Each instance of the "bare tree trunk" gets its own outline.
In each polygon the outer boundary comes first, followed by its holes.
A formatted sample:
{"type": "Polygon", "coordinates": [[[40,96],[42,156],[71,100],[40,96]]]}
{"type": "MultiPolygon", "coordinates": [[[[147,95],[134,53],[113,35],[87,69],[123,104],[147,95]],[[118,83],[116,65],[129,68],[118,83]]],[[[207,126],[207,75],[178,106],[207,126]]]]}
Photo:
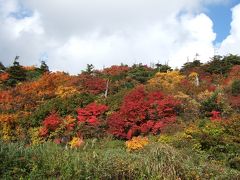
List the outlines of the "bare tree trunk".
{"type": "Polygon", "coordinates": [[[199,78],[197,74],[196,77],[196,86],[199,86],[200,82],[199,84],[199,78]]]}
{"type": "Polygon", "coordinates": [[[106,88],[104,96],[106,99],[108,95],[109,82],[109,78],[107,81],[106,88]]]}

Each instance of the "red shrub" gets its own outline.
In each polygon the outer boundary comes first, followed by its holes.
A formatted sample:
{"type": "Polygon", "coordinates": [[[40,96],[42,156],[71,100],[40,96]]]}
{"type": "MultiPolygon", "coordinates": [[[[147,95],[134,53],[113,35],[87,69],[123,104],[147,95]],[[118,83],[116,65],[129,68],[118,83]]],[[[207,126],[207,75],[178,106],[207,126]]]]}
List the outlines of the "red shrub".
{"type": "Polygon", "coordinates": [[[109,132],[110,133],[120,138],[125,138],[129,139],[133,136],[141,134],[149,134],[147,133],[157,134],[166,126],[170,123],[174,122],[176,119],[176,115],[175,108],[179,103],[171,97],[165,96],[159,91],[148,93],[145,91],[143,87],[139,87],[128,94],[124,99],[124,101],[119,111],[119,112],[114,113],[108,118],[109,132]]]}
{"type": "Polygon", "coordinates": [[[39,135],[44,137],[48,135],[48,129],[44,127],[43,127],[39,129],[39,135]]]}
{"type": "Polygon", "coordinates": [[[92,103],[83,108],[77,110],[78,116],[78,121],[81,123],[86,123],[93,126],[98,125],[100,123],[98,117],[104,113],[108,110],[108,108],[107,106],[94,103],[92,103]]]}
{"type": "Polygon", "coordinates": [[[232,79],[239,79],[240,77],[240,65],[237,65],[233,66],[229,73],[228,77],[232,79]]]}
{"type": "Polygon", "coordinates": [[[212,122],[213,121],[221,121],[222,120],[221,115],[222,114],[218,111],[212,111],[211,113],[212,117],[210,118],[212,122]]]}
{"type": "Polygon", "coordinates": [[[80,79],[81,77],[81,84],[83,88],[83,91],[85,91],[92,94],[98,94],[104,92],[106,87],[106,80],[103,79],[92,75],[85,74],[81,74],[80,79]]]}
{"type": "Polygon", "coordinates": [[[57,144],[61,144],[61,139],[60,138],[56,138],[52,141],[57,144]]]}
{"type": "Polygon", "coordinates": [[[45,118],[43,122],[43,126],[47,129],[53,131],[57,128],[58,128],[61,123],[61,120],[58,114],[57,113],[53,113],[51,114],[47,117],[45,118]]]}
{"type": "Polygon", "coordinates": [[[229,96],[229,99],[228,97],[231,106],[234,108],[240,108],[240,95],[236,96],[229,96]]]}
{"type": "Polygon", "coordinates": [[[93,103],[92,103],[83,108],[77,110],[78,115],[77,120],[78,118],[78,127],[81,137],[88,138],[100,138],[104,136],[105,134],[105,120],[104,122],[105,117],[105,113],[108,109],[108,107],[104,105],[93,103]]]}
{"type": "Polygon", "coordinates": [[[218,88],[214,85],[212,84],[208,86],[208,91],[213,92],[218,88]]]}
{"type": "Polygon", "coordinates": [[[115,76],[119,75],[126,72],[130,69],[128,66],[122,66],[124,65],[120,66],[117,66],[115,65],[108,68],[105,68],[103,71],[103,73],[108,75],[115,76]]]}

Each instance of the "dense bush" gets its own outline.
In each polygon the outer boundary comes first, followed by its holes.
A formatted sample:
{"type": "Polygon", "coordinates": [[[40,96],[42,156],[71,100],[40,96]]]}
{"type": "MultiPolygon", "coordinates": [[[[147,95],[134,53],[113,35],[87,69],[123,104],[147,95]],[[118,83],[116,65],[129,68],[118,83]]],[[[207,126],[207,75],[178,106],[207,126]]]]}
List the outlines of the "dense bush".
{"type": "Polygon", "coordinates": [[[150,68],[145,65],[139,64],[135,64],[128,73],[128,76],[133,79],[139,82],[140,83],[146,83],[149,79],[153,77],[155,73],[154,69],[150,68]]]}
{"type": "Polygon", "coordinates": [[[78,77],[80,78],[81,90],[84,92],[92,94],[99,94],[104,92],[106,88],[106,80],[103,79],[99,77],[91,75],[92,74],[82,74],[78,77]]]}
{"type": "Polygon", "coordinates": [[[78,116],[77,115],[78,122],[79,128],[78,126],[79,131],[84,138],[103,137],[104,134],[106,130],[106,123],[105,118],[106,120],[105,114],[108,109],[109,108],[105,105],[93,103],[89,104],[85,107],[77,110],[78,116]]]}
{"type": "Polygon", "coordinates": [[[232,94],[235,96],[240,95],[240,80],[234,80],[232,83],[231,87],[232,89],[232,94]]]}
{"type": "Polygon", "coordinates": [[[239,138],[237,134],[233,134],[240,126],[238,121],[235,116],[227,121],[218,122],[214,121],[212,122],[208,120],[200,120],[198,124],[193,124],[186,128],[184,132],[178,133],[174,135],[164,135],[160,137],[159,141],[169,144],[179,149],[187,150],[191,149],[198,153],[202,154],[206,154],[207,158],[214,161],[218,162],[219,164],[223,164],[229,167],[236,169],[238,168],[237,162],[240,152],[239,138]]]}
{"type": "Polygon", "coordinates": [[[220,56],[214,56],[210,62],[206,65],[206,71],[211,73],[212,74],[219,74],[226,75],[229,71],[234,65],[240,65],[240,56],[230,54],[230,55],[222,57],[220,56]]]}
{"type": "Polygon", "coordinates": [[[176,120],[176,113],[175,109],[179,102],[172,98],[164,95],[160,92],[157,91],[153,92],[146,92],[143,87],[138,87],[130,92],[124,99],[124,100],[119,111],[114,113],[108,118],[109,132],[117,137],[130,139],[133,136],[137,136],[141,134],[145,135],[150,133],[154,134],[158,134],[163,128],[176,120]]]}
{"type": "Polygon", "coordinates": [[[48,101],[47,101],[38,107],[37,108],[31,115],[22,121],[23,125],[26,126],[27,124],[27,127],[30,126],[36,127],[40,125],[44,118],[52,112],[54,111],[59,113],[60,116],[65,116],[71,114],[75,114],[76,110],[76,108],[81,107],[83,107],[90,103],[94,101],[94,97],[92,95],[86,94],[75,94],[71,96],[66,98],[55,98],[48,101]]]}
{"type": "Polygon", "coordinates": [[[219,91],[215,91],[215,92],[209,94],[208,97],[207,97],[200,101],[201,105],[200,109],[201,115],[201,117],[210,117],[214,114],[211,114],[215,111],[216,112],[220,112],[219,116],[228,116],[231,112],[232,110],[226,99],[226,98],[223,93],[224,92],[219,91]]]}

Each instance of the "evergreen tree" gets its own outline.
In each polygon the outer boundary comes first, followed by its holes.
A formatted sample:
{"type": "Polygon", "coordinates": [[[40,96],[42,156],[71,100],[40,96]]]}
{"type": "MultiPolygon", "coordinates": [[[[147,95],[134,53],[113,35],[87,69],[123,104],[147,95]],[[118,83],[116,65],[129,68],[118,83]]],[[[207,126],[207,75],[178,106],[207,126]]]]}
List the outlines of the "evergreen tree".
{"type": "Polygon", "coordinates": [[[148,66],[142,65],[141,63],[139,64],[134,64],[131,69],[128,73],[128,77],[129,77],[141,83],[145,83],[154,76],[155,72],[155,70],[147,67],[148,66]]]}
{"type": "Polygon", "coordinates": [[[165,73],[169,71],[172,71],[172,68],[168,65],[167,64],[163,65],[159,63],[156,64],[157,70],[159,72],[165,72],[165,73]]]}
{"type": "Polygon", "coordinates": [[[235,65],[240,65],[240,56],[236,55],[229,54],[229,55],[223,57],[221,56],[214,56],[209,63],[205,65],[206,67],[206,71],[212,74],[216,74],[227,75],[227,74],[231,68],[235,65]]]}
{"type": "Polygon", "coordinates": [[[41,73],[48,72],[49,72],[49,68],[45,61],[41,61],[41,65],[39,69],[41,73]]]}
{"type": "Polygon", "coordinates": [[[88,74],[92,75],[90,74],[93,74],[94,70],[94,68],[93,64],[87,64],[87,67],[85,71],[82,71],[82,73],[88,74]]]}
{"type": "Polygon", "coordinates": [[[0,72],[5,70],[6,68],[5,67],[2,63],[1,61],[0,64],[0,72]]]}
{"type": "Polygon", "coordinates": [[[26,70],[22,67],[18,61],[19,57],[20,56],[16,56],[12,66],[10,66],[7,70],[7,71],[9,74],[10,75],[9,82],[8,84],[11,85],[15,85],[18,81],[22,81],[26,80],[26,70]]]}
{"type": "Polygon", "coordinates": [[[192,70],[194,68],[199,67],[203,64],[199,61],[201,60],[194,60],[193,62],[189,62],[185,63],[184,64],[181,69],[180,71],[183,73],[187,73],[187,72],[192,70]]]}

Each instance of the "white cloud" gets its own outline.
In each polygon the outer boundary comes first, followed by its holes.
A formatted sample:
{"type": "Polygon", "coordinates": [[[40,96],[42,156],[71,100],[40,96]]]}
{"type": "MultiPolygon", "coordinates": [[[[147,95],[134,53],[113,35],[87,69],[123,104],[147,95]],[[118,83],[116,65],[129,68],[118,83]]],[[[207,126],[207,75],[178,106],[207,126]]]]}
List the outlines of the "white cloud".
{"type": "Polygon", "coordinates": [[[211,20],[211,19],[204,14],[200,14],[194,17],[184,17],[182,21],[182,27],[184,32],[188,34],[185,38],[189,38],[184,41],[180,39],[180,44],[176,47],[176,51],[171,53],[170,65],[174,67],[178,66],[179,67],[185,62],[188,60],[193,60],[197,54],[201,57],[197,57],[199,58],[204,62],[208,61],[210,56],[211,58],[214,54],[213,40],[214,41],[216,37],[216,35],[212,30],[213,28],[213,24],[211,20]]]}
{"type": "Polygon", "coordinates": [[[88,1],[80,0],[21,0],[21,5],[29,9],[33,12],[31,16],[19,19],[9,15],[13,12],[19,11],[20,5],[18,0],[0,0],[0,43],[0,59],[6,64],[10,64],[9,60],[16,55],[20,55],[23,64],[35,64],[39,63],[39,58],[41,54],[46,52],[49,58],[48,63],[52,70],[64,70],[73,73],[78,73],[85,67],[87,63],[93,63],[99,68],[114,64],[126,63],[130,64],[140,62],[148,64],[153,61],[157,62],[159,60],[163,63],[169,60],[170,65],[174,67],[179,66],[185,62],[187,58],[192,59],[197,52],[204,60],[213,55],[213,43],[215,36],[211,19],[204,14],[200,13],[202,8],[207,4],[214,3],[222,3],[228,0],[170,0],[167,2],[163,0],[86,0],[88,1]]]}
{"type": "Polygon", "coordinates": [[[37,63],[41,53],[45,49],[46,43],[46,39],[44,31],[44,27],[42,25],[40,14],[36,11],[29,17],[27,17],[20,19],[15,18],[13,14],[14,12],[18,12],[20,10],[20,6],[16,0],[0,0],[0,55],[1,53],[0,61],[7,65],[11,64],[13,59],[16,55],[20,55],[23,59],[23,64],[30,65],[37,63]]]}
{"type": "Polygon", "coordinates": [[[18,3],[14,0],[0,0],[0,17],[2,21],[2,18],[6,18],[9,14],[9,13],[16,12],[18,9],[18,3]]]}
{"type": "Polygon", "coordinates": [[[39,13],[34,13],[33,16],[24,18],[19,20],[12,17],[7,18],[2,27],[6,30],[4,31],[10,35],[9,38],[16,38],[16,39],[21,37],[25,33],[29,34],[33,34],[40,35],[44,33],[44,30],[40,23],[39,13]]]}
{"type": "Polygon", "coordinates": [[[236,54],[240,55],[240,4],[237,4],[232,10],[232,19],[230,35],[222,42],[218,51],[219,51],[219,53],[224,55],[229,53],[236,54]]]}

